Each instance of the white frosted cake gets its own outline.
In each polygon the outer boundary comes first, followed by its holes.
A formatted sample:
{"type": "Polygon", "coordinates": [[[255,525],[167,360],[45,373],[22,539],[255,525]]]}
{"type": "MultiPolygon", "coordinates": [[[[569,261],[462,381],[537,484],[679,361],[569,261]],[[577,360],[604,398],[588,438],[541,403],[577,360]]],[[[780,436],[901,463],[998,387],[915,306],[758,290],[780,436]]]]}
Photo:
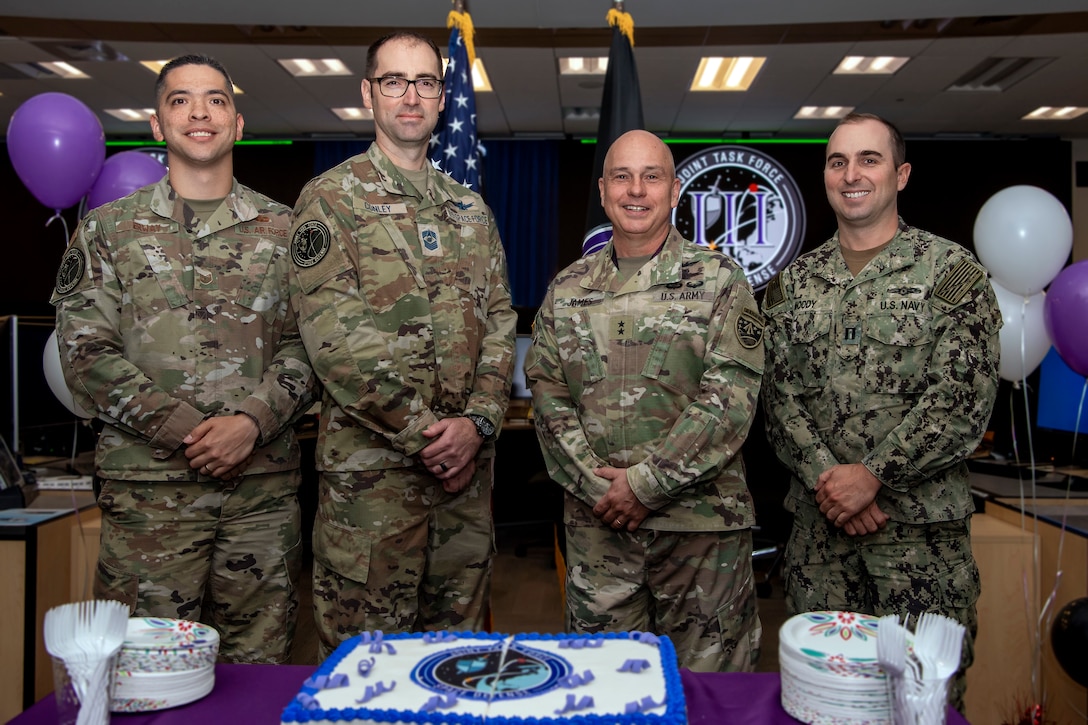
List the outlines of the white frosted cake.
{"type": "Polygon", "coordinates": [[[309,723],[438,725],[442,723],[508,725],[578,722],[605,725],[683,725],[686,721],[685,703],[675,652],[668,638],[645,633],[608,633],[599,635],[463,633],[441,632],[385,635],[367,632],[343,642],[307,682],[282,714],[282,723],[309,723]]]}

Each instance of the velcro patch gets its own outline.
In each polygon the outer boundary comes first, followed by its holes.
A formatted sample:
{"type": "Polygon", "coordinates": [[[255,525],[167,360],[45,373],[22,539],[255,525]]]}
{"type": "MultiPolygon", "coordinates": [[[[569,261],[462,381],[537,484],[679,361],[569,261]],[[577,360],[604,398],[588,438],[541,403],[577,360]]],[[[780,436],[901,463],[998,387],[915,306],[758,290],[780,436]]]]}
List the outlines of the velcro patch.
{"type": "Polygon", "coordinates": [[[422,252],[424,256],[442,256],[441,239],[437,225],[429,224],[418,224],[417,226],[422,252]]]}
{"type": "Polygon", "coordinates": [[[765,323],[762,317],[758,312],[745,308],[741,312],[736,321],[735,328],[738,341],[744,349],[755,349],[762,341],[765,323]]]}
{"type": "Polygon", "coordinates": [[[780,274],[772,278],[767,286],[764,300],[764,304],[767,309],[773,309],[786,301],[786,297],[783,286],[780,274]]]}
{"type": "Polygon", "coordinates": [[[938,284],[933,293],[935,297],[953,305],[958,304],[974,285],[985,275],[985,271],[979,266],[968,259],[964,259],[948,272],[938,284]]]}
{"type": "Polygon", "coordinates": [[[73,246],[64,254],[56,277],[55,290],[57,295],[64,295],[73,290],[81,281],[86,270],[86,260],[81,248],[73,246]]]}
{"type": "Polygon", "coordinates": [[[298,226],[295,230],[291,244],[291,251],[292,259],[298,267],[307,268],[317,265],[329,252],[331,245],[331,236],[328,226],[323,222],[316,220],[310,220],[298,226]]]}

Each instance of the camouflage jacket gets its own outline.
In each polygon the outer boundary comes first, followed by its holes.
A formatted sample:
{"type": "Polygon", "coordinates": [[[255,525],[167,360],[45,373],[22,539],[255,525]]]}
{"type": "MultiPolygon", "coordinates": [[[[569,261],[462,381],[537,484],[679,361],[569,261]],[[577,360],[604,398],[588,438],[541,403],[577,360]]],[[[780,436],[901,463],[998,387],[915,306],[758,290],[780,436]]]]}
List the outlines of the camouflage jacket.
{"type": "Polygon", "coordinates": [[[675,531],[728,530],[746,528],[755,522],[740,449],[753,420],[763,368],[762,319],[743,271],[725,255],[687,242],[674,227],[659,253],[624,284],[618,277],[611,241],[605,248],[570,265],[553,280],[536,319],[532,346],[526,357],[526,374],[532,389],[537,432],[551,478],[591,507],[607,492],[610,482],[592,473],[599,466],[626,468],[628,481],[639,500],[654,511],[643,523],[644,528],[675,531]]]}
{"type": "Polygon", "coordinates": [[[864,463],[883,484],[875,502],[893,520],[916,523],[960,519],[973,511],[965,461],[985,432],[996,394],[1001,316],[984,268],[961,246],[901,223],[897,236],[854,278],[840,254],[837,235],[819,248],[799,258],[769,284],[763,303],[767,322],[766,347],[771,378],[763,388],[768,435],[778,455],[793,475],[786,507],[792,509],[798,500],[815,506],[814,489],[819,474],[836,463],[864,463]]]}
{"type": "Polygon", "coordinates": [[[183,439],[204,417],[245,413],[256,419],[261,431],[249,473],[267,473],[299,467],[299,451],[290,423],[313,402],[315,382],[290,309],[288,249],[289,209],[237,183],[211,218],[201,222],[165,179],[89,212],[80,224],[62,261],[53,296],[65,377],[77,404],[107,423],[97,445],[96,468],[104,477],[134,480],[197,480],[184,454],[183,439]]]}
{"type": "MultiPolygon", "coordinates": [[[[504,251],[493,218],[481,197],[428,166],[426,189],[419,193],[374,143],[365,154],[351,158],[305,185],[297,203],[292,249],[298,293],[295,298],[303,339],[324,389],[317,462],[319,470],[344,471],[408,467],[429,441],[421,432],[439,419],[470,414],[482,415],[499,427],[509,403],[516,317],[511,305],[504,251]]],[[[493,444],[485,444],[484,455],[493,455],[493,444]]]]}

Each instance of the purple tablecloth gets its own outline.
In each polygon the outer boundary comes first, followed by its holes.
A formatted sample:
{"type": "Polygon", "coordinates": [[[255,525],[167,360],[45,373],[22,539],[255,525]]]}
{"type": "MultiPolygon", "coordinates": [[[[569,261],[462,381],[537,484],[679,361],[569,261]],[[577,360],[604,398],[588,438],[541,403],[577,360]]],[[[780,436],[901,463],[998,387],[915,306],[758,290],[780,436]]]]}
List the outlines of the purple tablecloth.
{"type": "MultiPolygon", "coordinates": [[[[270,665],[221,665],[216,666],[216,681],[214,691],[203,699],[189,705],[169,710],[142,714],[115,714],[111,719],[112,725],[274,725],[291,698],[315,668],[310,666],[270,665]]],[[[708,723],[735,725],[796,725],[798,721],[785,713],[780,704],[780,682],[778,673],[726,674],[697,674],[684,670],[681,674],[687,702],[690,725],[708,723]]],[[[11,721],[8,725],[56,725],[55,700],[51,694],[11,721]]],[[[949,710],[948,725],[966,725],[967,721],[957,712],[949,710]]]]}

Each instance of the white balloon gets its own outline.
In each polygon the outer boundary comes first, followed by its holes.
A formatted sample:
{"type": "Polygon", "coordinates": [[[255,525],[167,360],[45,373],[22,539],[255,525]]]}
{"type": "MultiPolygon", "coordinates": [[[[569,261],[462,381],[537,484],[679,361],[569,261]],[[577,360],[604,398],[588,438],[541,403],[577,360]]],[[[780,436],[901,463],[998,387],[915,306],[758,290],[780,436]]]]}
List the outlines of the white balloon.
{"type": "Polygon", "coordinates": [[[88,419],[93,417],[76,402],[64,379],[61,366],[60,352],[57,340],[56,334],[50,334],[47,340],[43,352],[43,367],[47,383],[54,396],[71,412],[78,417],[88,419]]]}
{"type": "Polygon", "coordinates": [[[994,280],[991,281],[1004,323],[999,335],[1001,354],[999,374],[1002,379],[1015,382],[1023,380],[1037,368],[1046,356],[1052,343],[1044,321],[1045,293],[1040,292],[1028,297],[1009,290],[994,280]]]}
{"type": "Polygon", "coordinates": [[[981,208],[976,218],[973,234],[976,252],[995,280],[1008,290],[1027,297],[1045,289],[1066,264],[1072,249],[1073,227],[1068,211],[1054,195],[1038,187],[1027,185],[1007,187],[993,195],[981,208]]]}

